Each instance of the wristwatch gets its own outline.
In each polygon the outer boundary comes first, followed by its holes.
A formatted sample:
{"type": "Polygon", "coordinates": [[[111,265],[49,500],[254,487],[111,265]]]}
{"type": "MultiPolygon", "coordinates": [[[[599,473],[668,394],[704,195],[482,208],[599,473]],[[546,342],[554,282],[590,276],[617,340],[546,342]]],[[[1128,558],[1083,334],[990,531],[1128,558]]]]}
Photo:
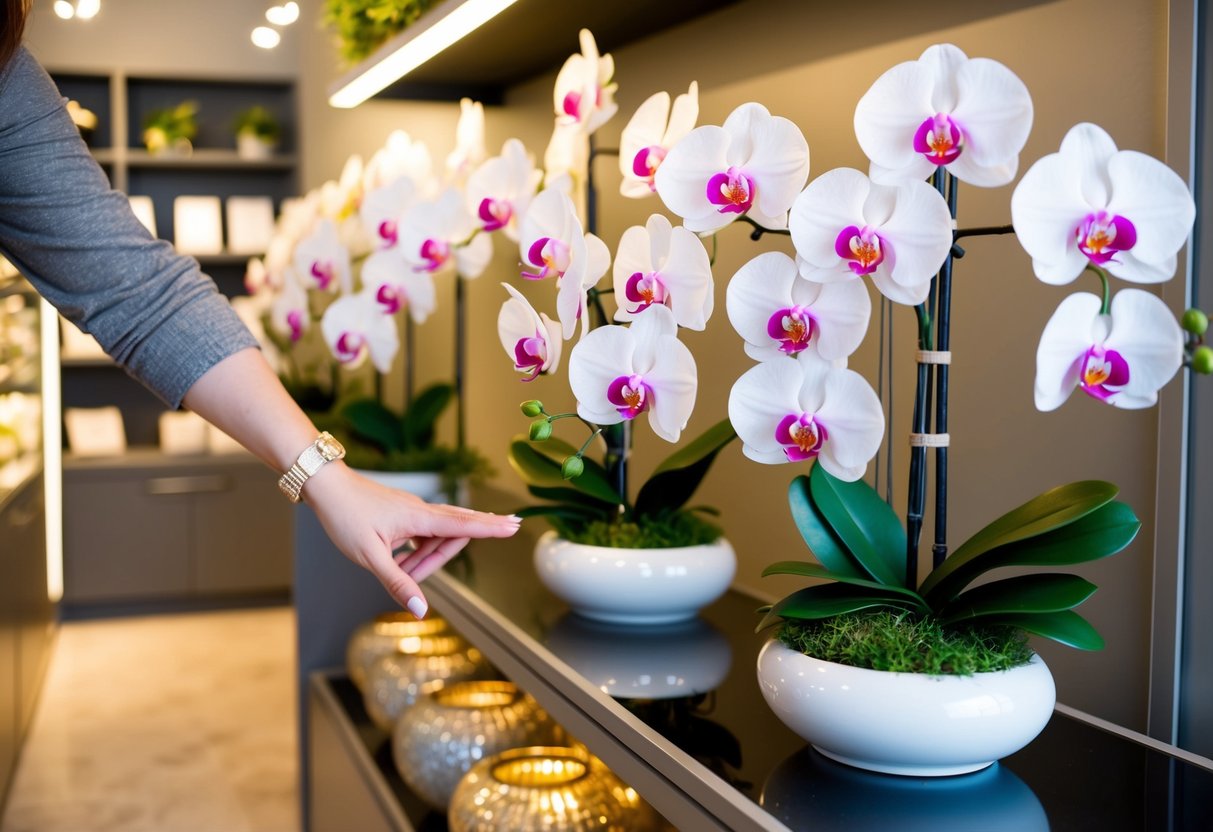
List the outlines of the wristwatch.
{"type": "Polygon", "coordinates": [[[329,432],[322,432],[299,456],[292,466],[280,479],[278,483],[280,489],[292,503],[302,502],[301,489],[306,481],[328,462],[341,459],[345,456],[345,449],[329,432]]]}

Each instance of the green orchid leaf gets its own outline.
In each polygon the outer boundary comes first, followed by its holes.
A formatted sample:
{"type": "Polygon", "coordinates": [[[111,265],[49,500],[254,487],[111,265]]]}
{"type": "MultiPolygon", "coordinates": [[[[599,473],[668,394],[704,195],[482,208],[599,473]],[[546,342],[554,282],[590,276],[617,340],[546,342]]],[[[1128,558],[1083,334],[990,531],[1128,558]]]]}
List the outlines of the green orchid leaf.
{"type": "Polygon", "coordinates": [[[812,500],[808,475],[801,475],[794,478],[789,488],[789,505],[793,519],[811,554],[832,573],[857,578],[871,577],[843,545],[812,500]]]}
{"type": "Polygon", "coordinates": [[[1139,532],[1141,524],[1130,507],[1122,502],[1111,502],[1068,524],[1031,538],[1022,539],[971,557],[964,563],[953,565],[950,558],[928,576],[919,590],[933,608],[940,608],[959,594],[965,587],[979,576],[996,568],[1015,566],[1038,566],[1055,567],[1088,562],[1115,554],[1129,545],[1139,532]]]}
{"type": "MultiPolygon", "coordinates": [[[[573,445],[552,435],[549,439],[539,442],[531,442],[531,448],[540,454],[560,464],[566,458],[577,454],[580,450],[573,445]]],[[[598,476],[609,482],[609,476],[602,464],[588,457],[583,456],[582,460],[586,471],[598,476]]],[[[618,504],[618,499],[614,499],[613,503],[618,504]]]]}
{"type": "Polygon", "coordinates": [[[539,517],[551,517],[579,522],[589,522],[599,519],[598,515],[591,511],[579,506],[568,504],[547,504],[536,506],[530,506],[518,509],[513,513],[520,518],[539,517]]]}
{"type": "Polygon", "coordinates": [[[905,573],[906,534],[897,515],[872,487],[863,481],[847,482],[831,476],[821,465],[815,465],[809,477],[812,502],[854,559],[877,582],[887,585],[906,586],[905,573]]]}
{"type": "Polygon", "coordinates": [[[718,453],[737,436],[731,424],[727,419],[711,427],[703,434],[662,462],[642,487],[637,497],[635,509],[637,515],[651,516],[662,512],[679,510],[692,497],[711,467],[718,453]]]}
{"type": "Polygon", "coordinates": [[[913,602],[887,591],[880,592],[839,583],[808,587],[790,594],[772,606],[755,630],[759,632],[777,622],[781,618],[812,620],[822,619],[870,608],[885,607],[901,610],[913,608],[913,602]]]}
{"type": "Polygon", "coordinates": [[[373,397],[351,401],[341,409],[341,416],[352,433],[359,438],[372,444],[384,453],[401,450],[400,419],[390,410],[373,397]]]}
{"type": "Polygon", "coordinates": [[[1094,584],[1076,575],[1050,573],[1019,576],[988,583],[963,593],[941,611],[942,623],[946,625],[993,614],[1044,613],[1058,612],[1071,609],[1085,602],[1097,589],[1094,584]]]}
{"type": "Polygon", "coordinates": [[[925,595],[954,571],[962,568],[971,560],[993,549],[1038,536],[1070,524],[1092,513],[1113,500],[1119,491],[1113,484],[1101,481],[1078,481],[1049,490],[997,519],[978,532],[950,555],[942,566],[933,571],[919,589],[925,595]]]}
{"type": "Polygon", "coordinates": [[[568,504],[595,511],[607,516],[613,516],[618,513],[618,504],[614,502],[609,503],[570,487],[550,487],[527,485],[528,492],[540,499],[548,500],[552,502],[568,504]]]}
{"type": "Polygon", "coordinates": [[[401,437],[405,448],[426,448],[433,444],[436,422],[454,397],[454,387],[448,384],[435,384],[426,388],[415,396],[400,422],[401,437]]]}
{"type": "Polygon", "coordinates": [[[914,605],[916,610],[925,614],[930,612],[930,608],[917,592],[903,587],[881,584],[867,579],[833,572],[818,564],[798,561],[782,561],[767,566],[762,573],[762,577],[779,574],[793,575],[804,577],[825,579],[860,587],[893,593],[905,599],[914,605]]]}
{"type": "Polygon", "coordinates": [[[583,474],[571,480],[566,480],[562,477],[560,463],[536,451],[525,437],[520,437],[511,442],[508,454],[509,464],[527,485],[546,487],[570,487],[603,501],[618,505],[619,497],[604,476],[598,474],[591,466],[587,465],[583,474]]]}
{"type": "Polygon", "coordinates": [[[1003,625],[1021,629],[1031,634],[1050,639],[1077,649],[1091,651],[1103,649],[1105,642],[1101,635],[1078,613],[1068,610],[1048,613],[1006,613],[973,619],[971,623],[975,625],[1003,625]]]}

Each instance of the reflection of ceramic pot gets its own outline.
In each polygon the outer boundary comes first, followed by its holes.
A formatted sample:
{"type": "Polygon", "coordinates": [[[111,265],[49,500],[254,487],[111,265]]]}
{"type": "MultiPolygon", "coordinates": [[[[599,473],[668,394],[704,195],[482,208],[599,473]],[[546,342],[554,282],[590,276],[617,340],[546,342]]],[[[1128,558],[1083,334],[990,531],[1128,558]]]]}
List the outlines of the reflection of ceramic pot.
{"type": "Polygon", "coordinates": [[[236,146],[238,158],[257,161],[263,161],[271,158],[276,148],[276,142],[265,140],[250,131],[236,133],[236,146]]]}
{"type": "Polygon", "coordinates": [[[346,661],[348,675],[360,691],[364,690],[368,668],[385,655],[400,651],[407,652],[408,641],[402,644],[402,640],[417,639],[438,634],[450,628],[445,620],[432,614],[419,621],[409,612],[399,611],[382,614],[358,627],[347,642],[346,661]]]}
{"type": "Polygon", "coordinates": [[[420,694],[440,688],[446,683],[488,677],[491,669],[478,650],[468,644],[462,637],[448,631],[439,634],[402,640],[401,645],[403,649],[380,658],[369,667],[364,693],[366,710],[376,724],[385,731],[391,731],[402,711],[416,702],[420,694]]]}
{"type": "Polygon", "coordinates": [[[851,667],[815,659],[771,639],[763,647],[758,658],[758,681],[765,700],[782,722],[828,757],[854,766],[880,772],[918,776],[955,775],[979,770],[1025,746],[1040,733],[1050,718],[1055,702],[1055,687],[1050,671],[1038,655],[1024,666],[1005,671],[956,676],[885,672],[851,667]]]}
{"type": "Polygon", "coordinates": [[[1046,832],[1050,828],[1046,812],[1031,788],[1005,767],[997,764],[975,773],[948,778],[904,778],[861,771],[831,761],[808,747],[783,760],[770,774],[763,786],[759,804],[795,832],[845,828],[850,832],[884,832],[893,828],[901,832],[971,832],[977,828],[985,832],[1046,832]]]}
{"type": "Polygon", "coordinates": [[[435,807],[445,810],[457,783],[471,767],[482,759],[512,748],[537,744],[557,744],[566,740],[563,732],[532,697],[519,690],[513,683],[504,681],[469,681],[445,684],[441,689],[423,695],[401,714],[393,733],[393,756],[399,773],[414,792],[435,807]]]}
{"type": "Polygon", "coordinates": [[[643,832],[657,828],[657,816],[635,791],[621,783],[600,761],[580,749],[536,746],[510,750],[482,761],[473,767],[460,782],[451,798],[448,819],[450,832],[528,832],[533,829],[548,832],[643,832]]]}
{"type": "Polygon", "coordinates": [[[736,569],[736,559],[731,545],[722,538],[712,544],[664,549],[620,549],[572,543],[549,531],[538,540],[535,553],[535,566],[541,581],[554,593],[582,615],[596,620],[627,624],[661,624],[691,619],[701,609],[721,596],[729,586],[736,569]]]}
{"type": "Polygon", "coordinates": [[[551,652],[608,695],[619,698],[654,699],[682,698],[710,691],[722,684],[731,666],[731,649],[726,637],[701,618],[665,625],[623,627],[591,620],[569,613],[555,623],[546,635],[545,645],[551,652]]]}

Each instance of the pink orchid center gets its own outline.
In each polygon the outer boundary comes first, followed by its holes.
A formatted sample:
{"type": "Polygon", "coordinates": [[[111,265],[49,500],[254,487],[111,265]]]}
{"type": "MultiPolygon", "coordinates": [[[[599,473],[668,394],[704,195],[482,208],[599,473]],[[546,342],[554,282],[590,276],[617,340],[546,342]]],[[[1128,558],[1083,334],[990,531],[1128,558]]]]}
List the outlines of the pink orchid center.
{"type": "Polygon", "coordinates": [[[1080,359],[1079,378],[1079,386],[1084,392],[1101,401],[1106,401],[1128,383],[1130,378],[1130,371],[1128,363],[1119,352],[1092,345],[1080,359]]]}
{"type": "Polygon", "coordinates": [[[769,336],[780,344],[780,351],[791,354],[799,353],[807,347],[817,328],[815,320],[807,307],[797,305],[777,310],[769,319],[767,329],[769,336]]]}
{"type": "Polygon", "coordinates": [[[538,268],[537,272],[522,271],[521,276],[528,279],[536,280],[551,277],[562,277],[570,264],[570,249],[568,245],[560,240],[548,237],[543,237],[536,240],[531,246],[528,252],[527,258],[531,266],[538,268]]]}
{"type": "Polygon", "coordinates": [[[388,247],[394,247],[398,241],[398,226],[395,220],[387,219],[379,224],[377,231],[380,238],[388,247]]]}
{"type": "Polygon", "coordinates": [[[562,109],[565,115],[569,116],[575,121],[581,121],[581,108],[582,96],[580,92],[576,91],[570,91],[564,97],[562,104],[562,109]]]}
{"type": "Polygon", "coordinates": [[[1136,243],[1136,228],[1128,218],[1099,211],[1087,215],[1075,231],[1078,248],[1090,261],[1100,266],[1114,259],[1117,253],[1131,249],[1136,243]]]}
{"type": "Polygon", "coordinates": [[[304,319],[302,310],[291,310],[286,316],[286,321],[289,331],[289,335],[291,342],[296,342],[301,339],[303,332],[303,323],[304,319]]]}
{"type": "Polygon", "coordinates": [[[659,145],[652,145],[639,151],[634,158],[632,168],[635,175],[648,183],[651,190],[655,188],[654,179],[656,171],[668,153],[667,149],[659,145]]]}
{"type": "Polygon", "coordinates": [[[483,231],[490,232],[499,230],[508,224],[513,214],[513,209],[510,201],[486,198],[481,201],[478,210],[479,217],[483,223],[483,231]]]}
{"type": "Polygon", "coordinates": [[[629,310],[633,314],[644,310],[654,304],[663,305],[669,297],[668,291],[657,272],[648,273],[636,272],[629,277],[625,287],[625,294],[628,300],[639,305],[629,310]]]}
{"type": "Polygon", "coordinates": [[[394,314],[400,310],[404,303],[404,298],[403,293],[399,288],[386,284],[380,286],[376,293],[376,301],[381,307],[384,314],[394,314]]]}
{"type": "Polygon", "coordinates": [[[755,194],[755,185],[754,180],[736,167],[730,167],[726,172],[715,174],[709,179],[706,189],[706,197],[713,205],[717,205],[719,213],[745,213],[752,207],[755,194]]]}
{"type": "Polygon", "coordinates": [[[938,166],[943,166],[951,163],[960,155],[964,148],[963,132],[958,123],[946,114],[939,113],[923,121],[914,134],[913,143],[915,151],[923,154],[929,161],[938,166]]]}
{"type": "Polygon", "coordinates": [[[428,239],[423,242],[420,251],[420,256],[426,262],[422,265],[415,266],[413,271],[422,272],[434,272],[441,268],[449,260],[451,253],[451,246],[444,240],[428,239]]]}
{"type": "Polygon", "coordinates": [[[828,438],[828,432],[825,426],[816,420],[815,415],[804,413],[787,415],[779,423],[775,432],[776,439],[783,447],[784,452],[790,462],[803,461],[817,457],[823,445],[828,438]]]}
{"type": "Polygon", "coordinates": [[[542,333],[537,332],[534,336],[521,338],[516,343],[514,351],[516,369],[528,374],[520,380],[526,382],[533,381],[541,372],[547,361],[547,343],[542,333]]]}
{"type": "Polygon", "coordinates": [[[835,247],[836,252],[848,265],[856,276],[864,276],[873,273],[885,259],[888,243],[869,226],[859,227],[852,225],[843,229],[836,238],[835,247]]]}
{"type": "Polygon", "coordinates": [[[335,266],[331,261],[315,260],[312,264],[310,271],[311,275],[316,281],[318,288],[326,292],[335,278],[335,266]]]}
{"type": "Polygon", "coordinates": [[[610,383],[607,393],[608,400],[612,403],[623,418],[632,419],[649,408],[652,402],[653,394],[652,388],[645,382],[643,376],[635,374],[618,377],[610,383]]]}
{"type": "Polygon", "coordinates": [[[346,331],[342,333],[338,338],[335,345],[335,352],[338,360],[344,363],[350,363],[355,361],[359,358],[366,343],[365,337],[359,333],[346,331]]]}

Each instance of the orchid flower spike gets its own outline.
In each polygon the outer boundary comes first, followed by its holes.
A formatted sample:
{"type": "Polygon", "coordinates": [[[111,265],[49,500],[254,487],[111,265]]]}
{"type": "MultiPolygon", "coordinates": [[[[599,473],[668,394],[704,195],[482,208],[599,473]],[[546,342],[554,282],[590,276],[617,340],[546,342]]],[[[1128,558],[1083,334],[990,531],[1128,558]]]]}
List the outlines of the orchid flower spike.
{"type": "Polygon", "coordinates": [[[412,320],[418,324],[424,323],[436,307],[436,292],[433,278],[430,272],[413,268],[402,256],[398,249],[375,251],[368,256],[363,265],[361,275],[362,290],[373,296],[381,313],[389,317],[406,308],[412,320]]]}
{"type": "Polygon", "coordinates": [[[456,128],[456,146],[447,157],[446,164],[449,182],[462,183],[474,169],[486,159],[485,121],[483,104],[464,97],[460,102],[460,115],[456,128]]]}
{"type": "Polygon", "coordinates": [[[1136,151],[1118,150],[1110,136],[1095,124],[1082,123],[1072,127],[1063,140],[1059,152],[1041,158],[1024,174],[1011,199],[1012,220],[1019,242],[1032,258],[1035,275],[1046,284],[1061,285],[1072,281],[1091,263],[1120,278],[1137,283],[1155,283],[1169,280],[1175,273],[1178,250],[1188,238],[1195,216],[1195,204],[1185,182],[1162,162],[1136,151]]]}
{"type": "Polygon", "coordinates": [[[852,370],[840,368],[808,351],[795,358],[779,358],[758,364],[742,375],[731,389],[728,407],[730,421],[743,443],[743,453],[752,460],[768,464],[816,460],[832,475],[847,482],[860,479],[878,450],[885,426],[880,400],[864,378],[852,370]]]}
{"type": "Polygon", "coordinates": [[[512,138],[504,143],[500,156],[490,158],[472,173],[467,182],[466,191],[468,209],[477,217],[482,231],[489,232],[500,230],[512,240],[518,241],[519,224],[538,188],[544,173],[536,169],[522,142],[512,138]]]}
{"type": "Polygon", "coordinates": [[[802,275],[812,282],[829,283],[870,277],[875,288],[894,302],[915,306],[927,299],[931,279],[942,265],[952,245],[952,219],[946,202],[934,188],[922,181],[910,181],[893,185],[879,185],[854,168],[837,168],[818,177],[795,199],[789,223],[793,243],[802,261],[802,275]]]}
{"type": "Polygon", "coordinates": [[[925,179],[942,166],[963,182],[982,187],[997,187],[1013,181],[1018,167],[1018,157],[1029,135],[1033,118],[1033,104],[1025,84],[1003,64],[987,58],[968,58],[963,51],[949,43],[930,46],[919,59],[898,64],[880,76],[855,107],[854,126],[859,145],[871,161],[870,177],[881,183],[925,179]]]}
{"type": "Polygon", "coordinates": [[[576,124],[562,124],[558,119],[544,154],[544,188],[550,188],[557,180],[566,177],[570,180],[579,180],[585,177],[589,162],[589,136],[576,124]]]}
{"type": "Polygon", "coordinates": [[[698,117],[698,85],[692,81],[687,93],[678,95],[671,106],[670,93],[663,91],[654,94],[638,108],[622,132],[619,159],[622,176],[620,191],[623,196],[631,198],[643,198],[655,192],[654,177],[669,150],[692,130],[698,117]]]}
{"type": "Polygon", "coordinates": [[[383,314],[375,296],[365,290],[356,294],[343,296],[332,303],[321,318],[321,331],[332,354],[343,364],[351,368],[359,367],[368,356],[380,374],[389,372],[399,345],[396,322],[393,316],[383,314]]]}
{"type": "Polygon", "coordinates": [[[617,85],[613,82],[614,64],[611,54],[600,56],[594,37],[588,29],[582,29],[579,33],[581,52],[568,58],[558,74],[554,90],[554,105],[558,124],[576,126],[579,131],[587,135],[594,132],[614,115],[618,108],[613,98],[617,85]]]}
{"type": "Polygon", "coordinates": [[[806,181],[809,169],[809,149],[802,133],[794,123],[782,117],[773,116],[759,103],[746,103],[733,111],[722,126],[707,125],[696,128],[671,149],[655,175],[655,187],[665,205],[682,219],[689,230],[701,234],[717,231],[744,214],[766,228],[783,229],[787,224],[787,212],[806,181]]]}
{"type": "Polygon", "coordinates": [[[311,324],[307,294],[293,269],[288,268],[284,273],[282,285],[270,305],[270,325],[273,330],[293,343],[298,342],[311,324]]]}
{"type": "Polygon", "coordinates": [[[520,237],[520,249],[523,266],[522,277],[533,280],[554,278],[558,281],[557,312],[565,340],[573,337],[580,319],[583,333],[588,330],[588,318],[585,314],[587,290],[598,282],[610,266],[610,254],[604,243],[593,234],[584,233],[570,197],[559,190],[545,189],[532,201],[522,222],[520,237]]]}
{"type": "Polygon", "coordinates": [[[696,235],[682,227],[675,228],[663,214],[652,214],[645,225],[629,227],[621,237],[613,268],[614,289],[617,306],[615,321],[629,322],[657,304],[671,308],[677,325],[694,330],[703,330],[712,313],[714,304],[714,284],[708,253],[696,235]]]}
{"type": "Polygon", "coordinates": [[[524,296],[516,289],[508,284],[502,283],[511,297],[503,304],[498,317],[498,332],[503,348],[514,361],[516,370],[524,373],[523,382],[532,381],[540,375],[554,373],[558,368],[562,345],[560,324],[549,319],[545,314],[537,313],[524,296]]]}
{"type": "Polygon", "coordinates": [[[1117,407],[1135,409],[1150,407],[1157,401],[1157,391],[1168,382],[1182,365],[1184,338],[1181,328],[1164,302],[1155,296],[1138,288],[1119,291],[1112,300],[1109,314],[1101,314],[1102,301],[1097,295],[1078,292],[1066,298],[1046,325],[1038,347],[1035,398],[1037,409],[1050,412],[1063,404],[1076,388],[1096,399],[1117,407]]]}
{"type": "Polygon", "coordinates": [[[352,289],[352,280],[349,251],[340,240],[336,223],[328,218],[318,221],[311,233],[299,241],[294,251],[293,262],[295,270],[308,286],[313,286],[323,291],[349,293],[352,289]]]}
{"type": "Polygon", "coordinates": [[[871,302],[867,291],[860,281],[851,280],[831,283],[814,283],[802,277],[797,263],[785,254],[773,251],[758,255],[742,267],[729,282],[726,295],[726,307],[730,322],[745,342],[745,352],[753,359],[763,362],[813,349],[826,361],[845,358],[856,350],[866,334],[871,312],[871,302]]]}
{"type": "Polygon", "coordinates": [[[413,271],[434,274],[452,270],[465,279],[478,277],[487,267],[492,255],[491,242],[488,237],[478,234],[475,223],[466,206],[463,194],[458,189],[448,188],[435,201],[419,203],[406,215],[401,224],[399,247],[401,254],[413,271]]]}
{"type": "Polygon", "coordinates": [[[569,383],[577,402],[578,415],[587,421],[602,425],[616,424],[648,412],[650,425],[658,437],[676,443],[694,408],[697,389],[697,370],[691,351],[677,339],[677,325],[671,312],[664,307],[655,306],[630,326],[608,325],[591,330],[572,350],[569,361],[569,383]]]}
{"type": "Polygon", "coordinates": [[[385,145],[372,156],[364,172],[364,185],[367,190],[374,190],[390,184],[402,177],[407,177],[414,183],[419,198],[429,198],[434,194],[435,187],[432,161],[426,143],[412,139],[404,130],[395,130],[389,135],[385,145]]]}
{"type": "Polygon", "coordinates": [[[372,242],[373,247],[377,249],[394,247],[398,242],[399,225],[402,218],[417,200],[417,190],[412,178],[401,176],[391,183],[366,192],[359,210],[359,215],[366,233],[372,242]]]}

